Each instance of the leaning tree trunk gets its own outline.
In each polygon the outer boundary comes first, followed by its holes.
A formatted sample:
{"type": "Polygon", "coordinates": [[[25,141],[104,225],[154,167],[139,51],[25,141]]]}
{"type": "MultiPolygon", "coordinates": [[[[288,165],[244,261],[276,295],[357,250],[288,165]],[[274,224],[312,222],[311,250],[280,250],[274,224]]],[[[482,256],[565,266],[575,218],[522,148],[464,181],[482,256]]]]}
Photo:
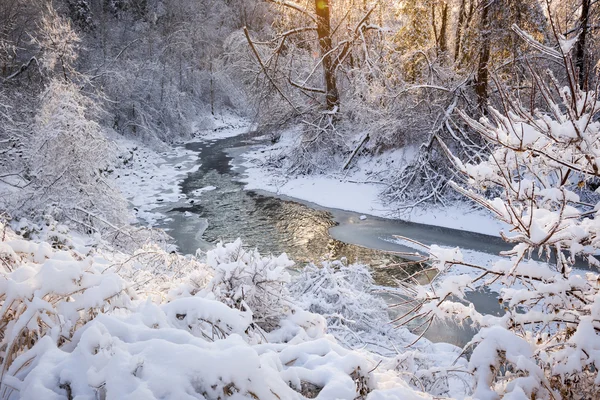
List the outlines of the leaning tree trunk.
{"type": "Polygon", "coordinates": [[[586,64],[585,49],[589,17],[590,12],[591,0],[582,0],[582,10],[579,22],[580,24],[580,32],[575,51],[575,63],[578,70],[578,79],[580,88],[583,89],[585,84],[586,76],[586,64]]]}
{"type": "Polygon", "coordinates": [[[330,0],[315,0],[315,4],[317,19],[317,31],[324,75],[326,88],[326,102],[328,110],[332,110],[339,105],[339,95],[337,87],[335,69],[335,65],[333,61],[330,15],[330,0]]]}
{"type": "Polygon", "coordinates": [[[489,71],[488,66],[490,59],[490,35],[489,10],[491,6],[491,2],[482,6],[482,11],[481,22],[482,36],[479,60],[475,82],[475,90],[477,97],[477,101],[479,108],[482,112],[485,112],[488,98],[488,87],[489,71]]]}

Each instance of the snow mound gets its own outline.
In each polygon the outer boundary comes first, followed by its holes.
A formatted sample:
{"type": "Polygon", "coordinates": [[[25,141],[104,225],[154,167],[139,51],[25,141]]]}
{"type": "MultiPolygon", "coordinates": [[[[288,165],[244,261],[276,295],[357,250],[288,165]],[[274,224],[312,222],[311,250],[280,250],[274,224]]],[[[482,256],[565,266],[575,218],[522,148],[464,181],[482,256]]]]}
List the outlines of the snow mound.
{"type": "MultiPolygon", "coordinates": [[[[387,333],[392,341],[410,333],[373,326],[377,334],[369,336],[367,322],[385,325],[386,310],[366,290],[370,290],[370,277],[364,266],[355,273],[340,264],[309,267],[304,275],[293,281],[287,270],[293,263],[284,255],[266,257],[243,248],[241,241],[221,245],[206,254],[205,261],[168,252],[151,243],[130,254],[119,252],[102,243],[91,246],[53,247],[47,242],[26,239],[2,225],[6,233],[0,245],[0,356],[2,367],[0,391],[4,399],[120,399],[124,398],[149,399],[350,399],[431,398],[416,381],[417,369],[404,368],[398,356],[386,357],[367,349],[350,346],[343,338],[355,330],[357,337],[381,337],[387,333]],[[315,285],[320,279],[325,285],[300,301],[300,287],[315,285]],[[310,306],[328,297],[339,297],[320,309],[310,306]],[[335,315],[339,315],[338,323],[331,324],[335,315]],[[337,328],[346,325],[342,336],[337,328]]],[[[431,365],[438,365],[443,371],[457,356],[457,348],[445,348],[423,342],[421,349],[431,365]],[[433,362],[437,358],[451,361],[433,362]]],[[[453,386],[446,386],[444,390],[434,389],[432,393],[452,394],[453,386]]]]}

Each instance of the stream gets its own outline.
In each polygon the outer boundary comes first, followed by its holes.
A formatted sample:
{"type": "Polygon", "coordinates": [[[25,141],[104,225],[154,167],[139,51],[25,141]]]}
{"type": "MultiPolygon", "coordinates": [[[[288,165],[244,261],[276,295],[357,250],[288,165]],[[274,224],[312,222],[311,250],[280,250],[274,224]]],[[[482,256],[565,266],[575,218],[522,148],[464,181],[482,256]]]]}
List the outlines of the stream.
{"type": "MultiPolygon", "coordinates": [[[[181,184],[181,192],[186,196],[176,203],[164,204],[159,211],[165,216],[158,225],[169,233],[182,253],[193,253],[210,249],[220,240],[226,242],[241,238],[246,246],[258,248],[261,253],[279,254],[284,252],[299,265],[311,261],[345,258],[350,262],[360,262],[372,266],[376,283],[382,286],[393,285],[393,277],[402,278],[419,270],[419,265],[400,267],[396,265],[404,260],[392,252],[415,252],[414,248],[404,246],[395,241],[394,235],[405,236],[422,243],[456,247],[496,255],[508,246],[499,238],[462,231],[371,216],[361,219],[361,214],[323,207],[304,201],[261,191],[244,190],[244,184],[240,181],[244,172],[241,155],[252,147],[265,142],[257,140],[257,133],[250,133],[228,138],[187,143],[186,148],[197,153],[200,166],[196,171],[188,174],[181,184]]],[[[431,340],[463,345],[473,336],[471,328],[450,324],[431,327],[425,336],[431,340]]],[[[469,299],[480,312],[497,313],[499,309],[495,293],[473,292],[469,299]]],[[[383,298],[390,303],[398,302],[397,294],[383,293],[383,298]]],[[[391,308],[391,317],[396,312],[391,308]]]]}

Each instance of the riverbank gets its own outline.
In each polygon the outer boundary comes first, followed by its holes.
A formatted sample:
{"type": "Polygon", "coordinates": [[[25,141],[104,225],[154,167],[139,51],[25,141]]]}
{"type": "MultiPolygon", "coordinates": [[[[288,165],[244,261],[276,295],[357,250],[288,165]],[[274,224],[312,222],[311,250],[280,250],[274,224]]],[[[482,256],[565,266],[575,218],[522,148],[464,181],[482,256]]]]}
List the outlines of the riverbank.
{"type": "Polygon", "coordinates": [[[349,171],[330,172],[326,175],[290,176],[279,161],[287,157],[300,138],[298,131],[291,129],[284,132],[277,143],[260,145],[244,154],[244,180],[247,190],[263,190],[311,202],[324,207],[333,208],[355,212],[362,215],[368,215],[460,230],[499,237],[500,231],[509,229],[507,225],[497,220],[485,210],[477,208],[467,202],[445,205],[416,206],[401,212],[397,211],[407,206],[405,204],[388,202],[382,198],[381,192],[387,186],[380,181],[374,181],[372,176],[384,176],[400,164],[408,162],[414,155],[414,149],[393,150],[367,160],[363,159],[357,160],[356,167],[349,171]]]}
{"type": "MultiPolygon", "coordinates": [[[[423,390],[435,395],[462,397],[469,393],[471,382],[466,384],[462,375],[468,375],[466,359],[460,358],[460,348],[446,343],[434,343],[422,338],[408,350],[402,348],[416,341],[417,337],[404,328],[394,329],[388,322],[386,304],[373,293],[373,287],[363,265],[345,265],[338,262],[334,269],[326,263],[302,276],[280,284],[291,292],[298,291],[298,298],[286,297],[286,310],[293,306],[294,311],[281,317],[281,327],[271,333],[259,332],[270,342],[267,346],[257,337],[239,330],[242,339],[216,338],[210,350],[224,361],[217,365],[225,369],[228,365],[227,355],[234,351],[247,351],[240,361],[247,363],[257,351],[259,360],[275,360],[281,351],[312,359],[328,371],[329,378],[315,382],[302,374],[303,386],[287,393],[287,397],[310,390],[321,392],[320,398],[355,398],[354,385],[346,376],[358,376],[350,359],[360,360],[360,369],[367,380],[359,384],[368,386],[369,399],[410,398],[431,398],[423,390]],[[367,330],[354,331],[348,324],[358,324],[362,318],[368,318],[367,330]],[[320,283],[308,292],[302,287],[293,287],[310,283],[310,279],[318,279],[320,283]],[[332,296],[333,287],[341,290],[336,302],[324,296],[332,296]],[[449,377],[441,388],[437,383],[439,373],[449,377]],[[332,349],[316,356],[316,346],[325,346],[332,349]],[[319,290],[325,280],[332,280],[332,288],[319,290]],[[338,269],[346,275],[336,277],[338,269]],[[382,320],[371,320],[375,314],[382,320]]],[[[151,245],[132,254],[121,254],[106,246],[103,255],[73,253],[73,257],[92,257],[100,266],[111,265],[107,270],[99,267],[98,274],[108,274],[116,280],[124,279],[123,287],[131,284],[127,279],[141,270],[150,283],[147,287],[141,286],[135,302],[119,314],[108,312],[89,322],[82,337],[87,338],[86,333],[102,328],[105,336],[116,343],[123,355],[135,357],[136,353],[122,343],[122,335],[133,335],[151,328],[137,322],[145,318],[160,319],[160,327],[152,326],[154,342],[176,354],[180,349],[170,339],[175,333],[197,347],[203,346],[195,337],[198,332],[205,333],[198,324],[190,333],[174,312],[190,314],[186,324],[201,312],[204,319],[221,320],[231,317],[233,311],[223,307],[227,299],[216,298],[208,288],[198,293],[194,285],[216,286],[207,281],[218,282],[220,263],[227,270],[233,257],[224,253],[239,254],[241,242],[212,250],[201,256],[207,263],[169,251],[159,250],[151,245]],[[169,268],[176,259],[178,278],[165,280],[165,271],[159,271],[158,278],[151,277],[143,260],[144,252],[148,252],[154,266],[159,261],[169,268]],[[134,259],[132,268],[119,268],[125,261],[134,259]],[[153,285],[157,278],[163,286],[159,288],[153,285]],[[162,297],[145,293],[164,293],[162,297]],[[180,274],[183,263],[186,274],[180,274]],[[206,315],[205,305],[212,311],[206,315]],[[118,332],[111,327],[121,326],[118,332]]],[[[182,218],[177,224],[185,220],[197,220],[203,206],[232,193],[247,193],[238,183],[239,189],[221,184],[212,186],[193,177],[206,174],[205,179],[212,179],[209,167],[229,171],[222,165],[229,160],[222,156],[226,144],[208,135],[191,143],[179,145],[165,151],[153,150],[132,142],[121,141],[123,166],[114,171],[115,177],[125,196],[132,202],[138,223],[160,227],[176,213],[182,218]]],[[[110,365],[99,364],[83,365],[75,358],[81,345],[76,337],[73,341],[74,355],[59,348],[49,349],[51,353],[60,355],[69,371],[86,370],[93,367],[100,371],[110,371],[110,365]]],[[[287,257],[261,257],[252,252],[251,259],[275,269],[280,273],[287,257]]],[[[278,205],[295,203],[272,197],[253,195],[269,209],[283,208],[278,205]]],[[[305,248],[315,248],[314,243],[304,243],[307,227],[315,221],[307,215],[306,224],[298,226],[296,238],[305,248]]],[[[284,364],[277,367],[284,379],[292,368],[295,374],[304,373],[305,364],[292,361],[291,365],[284,364]]],[[[44,352],[38,353],[51,373],[58,369],[44,352]]],[[[233,220],[231,213],[224,216],[229,225],[244,225],[245,220],[233,220]]],[[[34,370],[24,388],[37,380],[39,370],[34,370]]],[[[237,384],[246,378],[234,371],[231,379],[237,384]]],[[[239,126],[224,130],[223,134],[233,138],[232,130],[242,130],[239,126]]],[[[267,368],[268,378],[276,382],[279,376],[267,368]]],[[[146,359],[144,368],[156,367],[152,359],[146,359]]],[[[152,357],[173,359],[157,351],[152,357]]],[[[290,213],[290,209],[284,207],[276,217],[290,213]]],[[[267,222],[263,231],[273,230],[274,224],[267,222]]],[[[252,291],[246,285],[243,292],[247,297],[252,291]]],[[[114,376],[106,374],[106,380],[112,382],[114,376]]],[[[327,233],[327,226],[322,226],[323,234],[327,233]]],[[[141,341],[135,345],[143,349],[141,341]]],[[[113,385],[111,390],[122,389],[113,385]]],[[[235,320],[235,327],[242,324],[235,320]]],[[[306,373],[313,374],[312,367],[306,373]]],[[[314,373],[322,370],[317,366],[314,373]]]]}
{"type": "Polygon", "coordinates": [[[251,129],[252,125],[250,121],[233,114],[226,114],[213,117],[206,117],[194,125],[194,132],[195,138],[190,141],[176,143],[171,146],[164,146],[160,148],[152,148],[133,140],[122,138],[115,138],[114,140],[121,154],[119,158],[122,162],[113,172],[113,179],[124,196],[131,204],[135,218],[132,222],[146,226],[155,227],[165,222],[165,205],[171,204],[184,204],[190,200],[182,192],[181,184],[188,175],[197,171],[202,165],[198,152],[186,148],[186,143],[198,141],[207,141],[240,135],[251,129]]]}
{"type": "MultiPolygon", "coordinates": [[[[362,160],[352,172],[332,173],[327,175],[297,176],[290,177],[283,168],[277,168],[272,161],[283,156],[289,152],[294,143],[293,130],[285,133],[279,142],[272,144],[261,138],[253,146],[251,141],[243,152],[236,157],[243,160],[242,181],[246,190],[267,192],[311,203],[327,208],[343,210],[355,213],[360,221],[371,216],[499,237],[500,231],[509,227],[492,217],[487,211],[475,208],[466,202],[442,206],[435,205],[415,207],[400,214],[396,211],[403,205],[385,202],[380,195],[384,187],[380,182],[371,182],[369,176],[389,169],[389,164],[405,162],[410,152],[397,151],[378,156],[369,161],[362,160]]],[[[155,227],[160,220],[164,220],[164,205],[171,204],[184,205],[190,201],[181,191],[181,186],[186,177],[195,172],[201,167],[202,161],[199,153],[189,148],[189,143],[210,142],[235,137],[249,132],[253,127],[251,121],[232,115],[225,115],[196,125],[194,139],[162,150],[155,150],[130,140],[120,139],[117,143],[122,150],[123,165],[113,173],[115,180],[124,195],[132,204],[138,223],[155,227]]]]}
{"type": "MultiPolygon", "coordinates": [[[[248,248],[257,248],[265,254],[286,254],[296,262],[296,274],[309,263],[343,259],[347,262],[369,265],[380,291],[397,284],[394,279],[403,279],[418,270],[418,265],[397,267],[403,260],[393,252],[416,252],[427,254],[427,249],[416,247],[413,242],[399,240],[396,236],[405,236],[428,245],[435,245],[447,248],[458,248],[471,263],[488,265],[499,260],[499,252],[509,247],[500,239],[466,231],[407,222],[370,215],[323,206],[270,191],[250,190],[244,181],[248,171],[242,164],[247,163],[248,154],[260,152],[267,147],[268,138],[258,137],[247,124],[245,130],[239,121],[227,127],[207,130],[193,140],[157,155],[146,148],[128,164],[129,178],[123,182],[136,201],[147,202],[138,219],[150,216],[153,226],[163,229],[172,237],[179,251],[184,254],[195,254],[210,251],[218,241],[229,242],[241,237],[248,248]],[[159,181],[148,187],[140,176],[147,180],[156,171],[160,171],[162,177],[171,177],[172,182],[163,186],[159,181]]],[[[444,323],[433,327],[424,337],[433,341],[464,345],[472,338],[474,331],[457,325],[444,323]]],[[[498,312],[497,293],[472,291],[467,294],[467,299],[475,304],[478,311],[488,314],[498,312]]],[[[388,293],[382,296],[389,304],[402,302],[402,295],[388,293]]],[[[461,274],[472,271],[456,268],[451,273],[461,274]]],[[[263,175],[265,182],[273,176],[263,175]]],[[[334,201],[342,201],[338,193],[334,201]]],[[[399,310],[391,310],[394,316],[399,310]]],[[[374,194],[373,201],[378,201],[374,194]]]]}
{"type": "Polygon", "coordinates": [[[326,399],[431,399],[446,395],[462,399],[472,391],[473,381],[459,347],[421,340],[408,350],[404,348],[418,339],[405,329],[394,329],[388,322],[385,304],[371,294],[370,282],[364,279],[364,266],[321,266],[294,280],[285,269],[291,263],[286,256],[262,256],[256,251],[247,251],[240,241],[218,246],[200,259],[166,251],[152,242],[127,252],[115,250],[108,242],[82,247],[65,226],[53,224],[37,227],[35,240],[29,233],[26,238],[0,222],[4,235],[0,246],[5,256],[0,271],[0,294],[5,294],[3,322],[6,329],[0,343],[15,356],[7,359],[0,381],[6,398],[97,397],[112,399],[137,397],[145,399],[203,397],[220,398],[303,399],[307,397],[326,399]]]}

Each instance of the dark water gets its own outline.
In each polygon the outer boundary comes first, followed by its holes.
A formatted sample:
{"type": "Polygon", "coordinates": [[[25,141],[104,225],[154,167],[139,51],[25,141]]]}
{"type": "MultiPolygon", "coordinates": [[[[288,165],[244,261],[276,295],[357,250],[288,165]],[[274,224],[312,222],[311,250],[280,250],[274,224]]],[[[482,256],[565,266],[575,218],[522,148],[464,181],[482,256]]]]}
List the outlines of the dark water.
{"type": "MultiPolygon", "coordinates": [[[[285,251],[301,268],[304,262],[344,258],[351,262],[360,262],[372,266],[377,283],[384,286],[395,286],[395,279],[402,279],[420,270],[423,266],[409,262],[393,252],[413,252],[415,250],[393,242],[393,235],[405,236],[424,243],[459,247],[495,254],[506,248],[506,244],[497,238],[466,232],[369,216],[366,220],[360,220],[360,214],[321,207],[315,204],[259,191],[245,191],[239,179],[243,176],[239,155],[257,143],[254,132],[240,136],[212,141],[188,143],[185,147],[198,153],[200,166],[197,171],[189,174],[181,184],[182,192],[188,197],[176,204],[166,205],[163,211],[167,216],[161,225],[174,239],[181,252],[186,253],[209,250],[217,241],[229,242],[241,237],[247,246],[257,248],[263,253],[279,254],[285,251]],[[196,194],[195,190],[210,187],[216,188],[196,194]]],[[[460,345],[469,340],[473,333],[469,328],[451,325],[441,325],[431,328],[426,337],[435,341],[445,341],[460,345]]],[[[492,313],[499,309],[495,294],[473,293],[472,300],[479,311],[492,313]]],[[[397,295],[385,294],[384,298],[393,304],[399,300],[397,295]]]]}

